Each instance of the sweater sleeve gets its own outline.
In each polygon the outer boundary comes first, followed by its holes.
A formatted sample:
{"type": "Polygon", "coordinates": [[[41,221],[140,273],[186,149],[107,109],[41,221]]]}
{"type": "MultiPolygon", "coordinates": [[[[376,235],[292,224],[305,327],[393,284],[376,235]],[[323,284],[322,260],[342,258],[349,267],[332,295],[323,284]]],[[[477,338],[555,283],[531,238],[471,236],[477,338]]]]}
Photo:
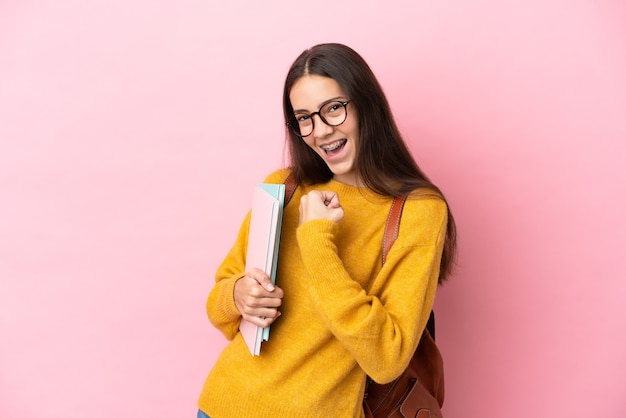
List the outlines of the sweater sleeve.
{"type": "MultiPolygon", "coordinates": [[[[324,220],[314,220],[301,225],[297,231],[298,244],[307,273],[309,295],[325,324],[368,375],[378,382],[383,383],[393,380],[405,369],[416,348],[432,307],[437,286],[438,275],[447,222],[446,203],[439,199],[407,199],[401,220],[399,236],[388,254],[387,259],[367,290],[351,278],[340,259],[334,240],[339,224],[324,220]]],[[[374,253],[368,252],[359,256],[367,256],[374,253]]]]}
{"type": "Polygon", "coordinates": [[[232,340],[238,331],[241,315],[236,306],[234,300],[234,288],[236,281],[245,275],[245,260],[247,245],[247,239],[250,222],[250,211],[245,218],[240,228],[237,239],[227,255],[217,270],[215,277],[215,284],[209,294],[206,306],[207,312],[209,319],[214,326],[224,334],[227,339],[232,340]]]}

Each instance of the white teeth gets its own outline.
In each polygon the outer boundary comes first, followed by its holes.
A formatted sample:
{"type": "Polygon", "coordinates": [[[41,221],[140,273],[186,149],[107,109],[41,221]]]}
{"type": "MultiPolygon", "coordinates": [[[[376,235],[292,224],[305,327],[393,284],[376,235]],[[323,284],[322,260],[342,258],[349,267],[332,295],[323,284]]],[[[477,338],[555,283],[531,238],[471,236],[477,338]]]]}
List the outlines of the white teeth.
{"type": "Polygon", "coordinates": [[[341,140],[328,145],[322,146],[322,150],[323,149],[326,151],[332,151],[344,145],[347,140],[343,139],[345,140],[341,140]]]}

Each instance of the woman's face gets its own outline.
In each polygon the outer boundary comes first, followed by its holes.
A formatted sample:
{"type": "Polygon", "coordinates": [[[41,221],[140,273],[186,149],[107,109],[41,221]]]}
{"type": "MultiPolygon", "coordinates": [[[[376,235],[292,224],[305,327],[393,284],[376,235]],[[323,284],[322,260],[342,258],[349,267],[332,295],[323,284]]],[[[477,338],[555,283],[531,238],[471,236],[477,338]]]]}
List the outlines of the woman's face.
{"type": "MultiPolygon", "coordinates": [[[[323,122],[317,114],[312,117],[314,127],[311,134],[302,138],[310,148],[316,152],[325,162],[334,175],[334,179],[345,184],[356,185],[358,181],[358,174],[356,170],[356,156],[359,140],[358,119],[354,107],[349,104],[346,109],[347,113],[345,121],[337,126],[330,126],[323,122]]],[[[303,115],[309,115],[320,110],[320,107],[332,100],[347,101],[349,100],[339,85],[334,79],[318,75],[305,75],[294,83],[290,92],[290,100],[296,119],[303,115]]]]}

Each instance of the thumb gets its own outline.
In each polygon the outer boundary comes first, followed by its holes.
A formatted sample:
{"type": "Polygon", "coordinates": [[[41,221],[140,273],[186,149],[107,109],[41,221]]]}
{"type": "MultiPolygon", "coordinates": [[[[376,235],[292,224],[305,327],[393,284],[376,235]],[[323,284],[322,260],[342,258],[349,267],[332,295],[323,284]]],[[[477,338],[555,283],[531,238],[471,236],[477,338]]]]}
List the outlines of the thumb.
{"type": "Polygon", "coordinates": [[[268,275],[263,271],[255,268],[253,272],[253,274],[250,274],[260,285],[268,291],[271,292],[275,290],[275,286],[272,283],[268,275]]]}

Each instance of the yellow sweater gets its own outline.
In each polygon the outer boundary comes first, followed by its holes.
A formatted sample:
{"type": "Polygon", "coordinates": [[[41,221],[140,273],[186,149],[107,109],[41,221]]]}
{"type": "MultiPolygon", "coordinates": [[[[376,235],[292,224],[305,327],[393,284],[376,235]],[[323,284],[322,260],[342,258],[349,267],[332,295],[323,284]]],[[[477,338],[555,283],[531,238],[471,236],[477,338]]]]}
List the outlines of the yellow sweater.
{"type": "MultiPolygon", "coordinates": [[[[366,374],[381,383],[391,381],[404,370],[416,347],[431,310],[436,291],[440,259],[446,230],[447,214],[445,203],[437,197],[412,197],[407,200],[402,215],[399,235],[388,255],[383,268],[381,259],[383,234],[392,199],[378,195],[365,188],[356,188],[332,180],[324,184],[298,188],[284,212],[276,282],[284,291],[282,314],[272,326],[269,341],[262,344],[260,356],[252,357],[238,329],[240,316],[233,300],[234,283],[245,274],[245,257],[250,214],[246,216],[234,245],[216,273],[216,283],[209,296],[207,306],[209,320],[231,341],[218,358],[207,378],[198,402],[200,408],[212,418],[296,418],[363,417],[362,403],[366,374]],[[313,189],[335,191],[338,195],[345,214],[342,221],[314,220],[298,226],[300,197],[313,189]]],[[[283,183],[289,170],[278,170],[265,180],[269,183],[283,183]]]]}

